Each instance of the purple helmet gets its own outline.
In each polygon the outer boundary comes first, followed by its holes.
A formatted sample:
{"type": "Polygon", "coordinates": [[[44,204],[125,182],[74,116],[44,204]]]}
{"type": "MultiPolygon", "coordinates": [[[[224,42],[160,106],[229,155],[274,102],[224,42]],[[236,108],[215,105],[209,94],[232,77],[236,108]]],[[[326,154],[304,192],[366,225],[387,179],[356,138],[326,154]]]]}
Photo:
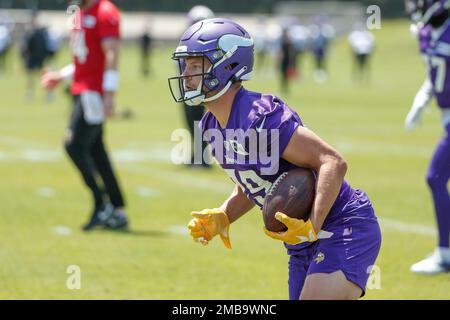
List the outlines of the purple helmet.
{"type": "Polygon", "coordinates": [[[216,18],[200,21],[188,28],[181,38],[178,46],[173,54],[172,59],[178,62],[180,75],[168,79],[171,92],[176,102],[184,102],[189,105],[199,105],[205,102],[213,101],[223,95],[230,87],[234,82],[241,81],[250,80],[253,68],[254,52],[253,40],[247,31],[236,23],[230,20],[222,18],[216,18]],[[203,67],[203,72],[199,74],[189,76],[201,76],[201,80],[196,90],[186,90],[185,81],[186,77],[183,73],[186,65],[184,60],[189,57],[202,57],[208,59],[212,66],[207,70],[203,67]]]}
{"type": "Polygon", "coordinates": [[[424,25],[429,23],[433,24],[433,20],[438,19],[449,12],[450,8],[450,0],[405,0],[405,6],[407,14],[408,14],[413,22],[419,24],[424,25]]]}

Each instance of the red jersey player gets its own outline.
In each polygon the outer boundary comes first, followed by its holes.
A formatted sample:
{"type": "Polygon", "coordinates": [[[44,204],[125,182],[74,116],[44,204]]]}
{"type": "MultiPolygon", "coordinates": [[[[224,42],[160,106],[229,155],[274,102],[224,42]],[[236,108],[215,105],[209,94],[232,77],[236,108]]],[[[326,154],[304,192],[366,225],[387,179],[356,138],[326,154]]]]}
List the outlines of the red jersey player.
{"type": "Polygon", "coordinates": [[[92,193],[94,204],[91,217],[87,224],[83,226],[83,230],[89,230],[97,226],[101,226],[109,228],[122,228],[127,226],[128,222],[124,210],[124,200],[103,142],[103,125],[105,117],[113,115],[115,100],[115,93],[118,87],[119,75],[117,69],[120,40],[120,15],[118,10],[109,0],[83,0],[78,2],[80,10],[76,10],[72,32],[71,45],[74,58],[73,63],[56,72],[45,73],[42,77],[42,85],[49,90],[54,89],[61,80],[72,78],[71,92],[73,96],[73,109],[65,140],[65,149],[80,173],[85,183],[92,193]],[[101,178],[105,187],[99,186],[96,179],[98,174],[101,178]]]}

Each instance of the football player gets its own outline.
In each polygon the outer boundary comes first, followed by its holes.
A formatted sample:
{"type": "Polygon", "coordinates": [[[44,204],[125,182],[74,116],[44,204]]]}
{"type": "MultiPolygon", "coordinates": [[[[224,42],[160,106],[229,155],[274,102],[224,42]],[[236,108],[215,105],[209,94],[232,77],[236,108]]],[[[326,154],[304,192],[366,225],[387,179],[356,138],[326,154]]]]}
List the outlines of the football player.
{"type": "Polygon", "coordinates": [[[289,82],[294,76],[296,72],[296,56],[294,44],[289,34],[289,30],[286,26],[282,31],[280,51],[279,58],[279,65],[281,76],[281,88],[282,92],[286,94],[289,93],[289,82]]]}
{"type": "Polygon", "coordinates": [[[450,197],[447,187],[450,176],[450,17],[450,0],[406,0],[406,8],[411,17],[418,27],[420,50],[426,63],[428,75],[426,80],[417,94],[412,107],[406,118],[405,123],[407,128],[413,128],[419,124],[424,110],[427,106],[432,97],[434,97],[441,111],[441,124],[444,130],[444,134],[437,146],[428,169],[426,177],[433,199],[438,229],[438,242],[433,254],[411,266],[411,272],[423,274],[433,274],[450,271],[450,249],[449,245],[450,231],[450,197]]]}
{"type": "Polygon", "coordinates": [[[193,212],[188,227],[193,240],[206,245],[218,234],[227,248],[231,248],[229,226],[256,205],[262,207],[267,192],[281,174],[297,167],[309,167],[317,173],[316,195],[311,216],[307,221],[291,218],[282,213],[277,213],[276,218],[287,226],[287,231],[279,233],[264,230],[268,236],[284,242],[289,256],[289,299],[356,299],[363,295],[371,269],[378,255],[381,243],[381,232],[371,203],[365,192],[353,189],[344,179],[347,169],[347,163],[336,150],[303,125],[300,117],[279,98],[273,95],[247,91],[241,83],[250,79],[253,71],[254,47],[252,38],[243,27],[228,19],[217,18],[200,21],[186,30],[172,58],[179,62],[180,75],[168,79],[174,100],[191,105],[203,104],[208,110],[200,124],[203,136],[211,145],[214,156],[236,185],[230,196],[220,207],[193,212]],[[270,163],[263,159],[262,154],[278,155],[270,163]],[[256,154],[251,146],[254,137],[260,141],[256,154]]]}
{"type": "Polygon", "coordinates": [[[117,69],[120,40],[120,13],[113,3],[108,0],[84,0],[79,2],[81,10],[75,13],[71,42],[74,58],[73,63],[56,72],[47,72],[42,77],[42,83],[45,88],[51,90],[65,78],[72,78],[71,92],[73,96],[73,109],[65,139],[65,149],[80,173],[85,183],[92,193],[94,204],[90,220],[82,228],[86,231],[98,226],[104,226],[110,228],[125,228],[128,223],[124,210],[125,203],[103,140],[105,116],[113,116],[115,103],[115,94],[118,88],[119,74],[117,69]],[[97,176],[101,177],[104,187],[99,185],[96,180],[97,176]],[[104,188],[107,195],[105,200],[104,188]]]}
{"type": "Polygon", "coordinates": [[[363,23],[355,23],[353,30],[348,37],[348,41],[352,49],[354,58],[354,66],[353,75],[354,79],[360,81],[364,80],[365,75],[368,81],[369,73],[369,68],[368,61],[374,49],[375,41],[373,34],[369,31],[367,29],[363,23]]]}
{"type": "Polygon", "coordinates": [[[46,37],[47,29],[40,25],[38,19],[38,11],[33,11],[27,32],[24,34],[24,38],[22,43],[21,52],[26,71],[27,79],[26,100],[29,102],[33,101],[35,96],[35,83],[43,69],[45,60],[48,56],[46,37]]]}
{"type": "Polygon", "coordinates": [[[0,72],[5,72],[6,70],[8,53],[12,45],[12,39],[10,30],[4,25],[3,25],[0,20],[0,72]]]}
{"type": "Polygon", "coordinates": [[[310,31],[312,46],[312,51],[316,64],[314,74],[314,79],[317,83],[321,83],[325,82],[328,76],[326,69],[326,61],[328,56],[329,48],[330,44],[333,39],[335,35],[335,30],[333,26],[327,22],[323,16],[316,16],[314,19],[314,23],[310,27],[310,31]]]}

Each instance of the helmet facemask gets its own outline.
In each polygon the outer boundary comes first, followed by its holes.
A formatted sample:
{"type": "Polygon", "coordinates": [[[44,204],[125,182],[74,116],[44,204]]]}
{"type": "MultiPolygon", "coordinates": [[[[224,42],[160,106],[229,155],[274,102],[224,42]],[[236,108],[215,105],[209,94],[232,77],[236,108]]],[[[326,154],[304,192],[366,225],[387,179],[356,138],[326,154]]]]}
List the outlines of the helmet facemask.
{"type": "MultiPolygon", "coordinates": [[[[224,54],[222,50],[217,49],[200,52],[175,52],[172,58],[178,62],[180,76],[170,77],[169,79],[169,86],[173,97],[176,102],[184,102],[188,105],[193,106],[197,106],[205,102],[209,102],[217,99],[227,92],[231,86],[241,74],[248,70],[245,67],[237,71],[235,75],[227,80],[225,86],[221,87],[219,81],[213,71],[222,63],[226,62],[229,64],[225,67],[233,70],[238,63],[231,63],[227,60],[236,52],[236,47],[224,54]],[[202,72],[197,74],[183,76],[186,66],[185,59],[190,57],[202,57],[202,72]],[[192,77],[201,77],[199,84],[195,90],[186,90],[187,88],[185,84],[187,78],[191,78],[192,77]],[[205,63],[206,59],[211,62],[209,55],[212,55],[216,61],[205,72],[205,63]],[[216,92],[213,96],[210,94],[216,92]]],[[[250,78],[250,74],[242,79],[246,80],[250,78]]]]}
{"type": "Polygon", "coordinates": [[[205,62],[208,58],[206,52],[175,52],[172,57],[173,60],[177,61],[179,70],[179,76],[170,77],[168,80],[170,90],[175,101],[179,103],[184,101],[187,105],[194,106],[199,105],[207,99],[208,94],[210,94],[219,83],[211,72],[213,68],[213,63],[206,71],[205,62]],[[194,74],[185,75],[186,63],[186,59],[192,57],[202,57],[202,72],[194,74]],[[197,86],[194,90],[187,87],[187,83],[188,79],[197,77],[200,78],[197,86]]]}

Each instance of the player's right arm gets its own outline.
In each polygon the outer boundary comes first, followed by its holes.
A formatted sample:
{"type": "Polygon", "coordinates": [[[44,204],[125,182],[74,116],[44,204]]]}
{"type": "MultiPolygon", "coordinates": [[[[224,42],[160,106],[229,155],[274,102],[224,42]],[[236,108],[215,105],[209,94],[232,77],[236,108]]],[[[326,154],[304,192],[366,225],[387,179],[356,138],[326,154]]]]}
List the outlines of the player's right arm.
{"type": "Polygon", "coordinates": [[[219,234],[226,248],[232,249],[229,234],[229,228],[230,224],[238,219],[254,207],[255,204],[246,196],[240,187],[236,185],[232,193],[229,198],[225,200],[223,204],[219,208],[209,209],[205,209],[201,211],[195,211],[191,213],[193,217],[187,226],[194,241],[201,243],[205,245],[209,243],[213,237],[219,234]]]}
{"type": "Polygon", "coordinates": [[[410,130],[414,128],[419,124],[420,124],[423,112],[427,107],[433,96],[433,87],[431,82],[429,78],[427,77],[419,91],[417,93],[411,108],[405,120],[405,127],[410,130]]]}
{"type": "Polygon", "coordinates": [[[230,223],[232,223],[249,211],[255,206],[254,202],[249,199],[238,185],[235,185],[233,192],[227,200],[225,200],[220,209],[227,214],[230,223]]]}

